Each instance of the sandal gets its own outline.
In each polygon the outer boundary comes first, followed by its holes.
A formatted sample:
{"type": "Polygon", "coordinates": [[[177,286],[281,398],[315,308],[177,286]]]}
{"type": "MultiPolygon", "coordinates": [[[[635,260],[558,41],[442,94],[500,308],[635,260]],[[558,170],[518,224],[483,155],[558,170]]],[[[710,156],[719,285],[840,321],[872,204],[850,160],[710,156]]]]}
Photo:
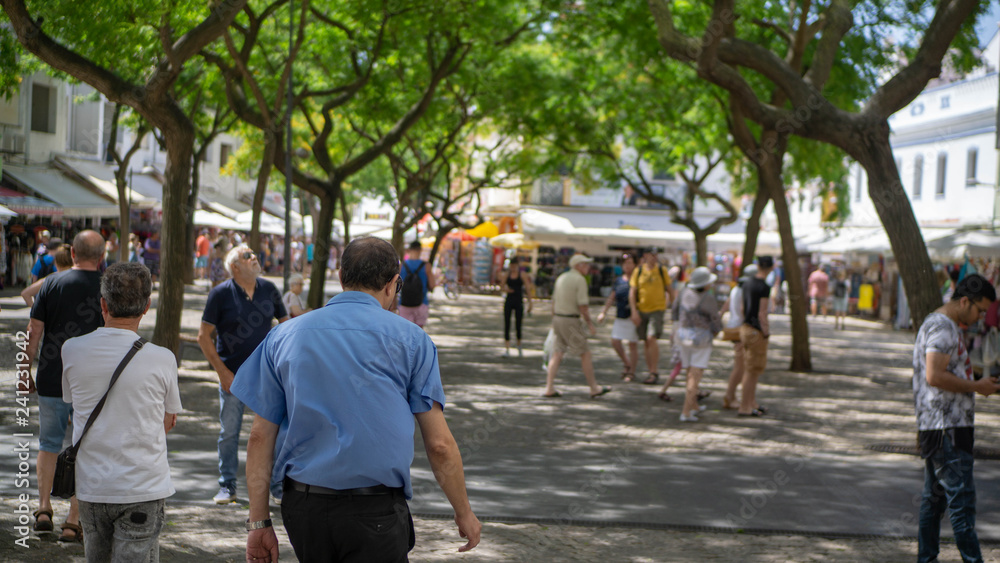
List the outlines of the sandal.
{"type": "Polygon", "coordinates": [[[730,399],[726,397],[723,397],[723,409],[730,410],[738,410],[739,406],[735,399],[730,399]]]}
{"type": "Polygon", "coordinates": [[[561,393],[557,391],[554,391],[550,394],[543,394],[543,397],[548,398],[556,398],[561,397],[561,393]]]}
{"type": "Polygon", "coordinates": [[[53,513],[51,509],[41,509],[34,511],[33,515],[35,518],[35,522],[32,529],[37,532],[50,532],[54,530],[53,522],[52,521],[53,513]],[[38,520],[40,516],[45,516],[49,519],[45,521],[38,520]]]}
{"type": "Polygon", "coordinates": [[[612,388],[607,386],[603,387],[602,387],[600,391],[596,393],[592,393],[590,396],[591,399],[594,399],[600,396],[608,393],[611,392],[612,388]]]}
{"type": "Polygon", "coordinates": [[[629,367],[625,367],[622,372],[621,377],[623,381],[628,382],[634,381],[634,373],[629,367]]]}
{"type": "Polygon", "coordinates": [[[643,382],[643,384],[652,385],[657,384],[659,376],[658,373],[650,372],[649,376],[643,382]]]}
{"type": "Polygon", "coordinates": [[[768,413],[768,409],[763,406],[759,405],[758,405],[755,410],[760,412],[762,414],[766,414],[768,413]]]}
{"type": "Polygon", "coordinates": [[[710,396],[712,392],[710,391],[700,391],[697,395],[697,400],[700,401],[710,396]]]}
{"type": "Polygon", "coordinates": [[[66,522],[60,525],[64,533],[58,537],[58,541],[67,543],[78,542],[83,543],[83,530],[80,525],[66,522]],[[72,535],[66,535],[65,533],[67,530],[72,532],[72,535]]]}
{"type": "Polygon", "coordinates": [[[739,418],[740,417],[759,417],[764,416],[765,413],[759,410],[760,409],[755,409],[748,413],[738,413],[739,418]]]}
{"type": "Polygon", "coordinates": [[[657,395],[659,399],[663,401],[668,402],[672,401],[672,399],[666,391],[662,391],[664,392],[661,392],[657,395]]]}

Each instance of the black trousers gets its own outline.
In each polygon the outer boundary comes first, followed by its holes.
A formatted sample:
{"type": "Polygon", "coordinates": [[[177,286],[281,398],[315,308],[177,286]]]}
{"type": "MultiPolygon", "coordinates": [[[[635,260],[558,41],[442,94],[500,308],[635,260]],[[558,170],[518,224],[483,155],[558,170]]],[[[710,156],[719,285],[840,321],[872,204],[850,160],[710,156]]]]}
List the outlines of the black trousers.
{"type": "Polygon", "coordinates": [[[284,525],[298,560],[304,563],[404,563],[408,561],[407,555],[415,543],[412,519],[402,491],[384,495],[352,495],[336,496],[302,492],[286,487],[282,498],[281,511],[284,525]]]}
{"type": "Polygon", "coordinates": [[[515,316],[516,336],[519,342],[522,337],[522,324],[524,308],[522,302],[514,302],[510,300],[505,300],[504,307],[504,337],[505,341],[510,341],[510,327],[511,313],[513,312],[515,316]]]}

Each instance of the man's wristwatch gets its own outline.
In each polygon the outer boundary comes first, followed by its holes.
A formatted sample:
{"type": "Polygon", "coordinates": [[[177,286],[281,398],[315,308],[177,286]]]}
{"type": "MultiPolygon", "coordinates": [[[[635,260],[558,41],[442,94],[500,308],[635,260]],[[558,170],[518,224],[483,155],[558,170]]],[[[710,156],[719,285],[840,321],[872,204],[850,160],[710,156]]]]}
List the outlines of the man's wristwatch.
{"type": "Polygon", "coordinates": [[[257,521],[252,522],[248,519],[246,522],[246,530],[249,531],[271,527],[272,527],[272,520],[268,519],[257,521]]]}

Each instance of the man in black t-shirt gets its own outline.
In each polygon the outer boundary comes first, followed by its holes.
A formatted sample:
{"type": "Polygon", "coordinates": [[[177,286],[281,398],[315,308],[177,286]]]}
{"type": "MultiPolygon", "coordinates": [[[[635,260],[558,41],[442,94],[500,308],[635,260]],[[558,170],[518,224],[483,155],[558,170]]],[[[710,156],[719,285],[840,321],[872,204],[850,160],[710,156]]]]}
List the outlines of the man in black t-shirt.
{"type": "Polygon", "coordinates": [[[744,350],[745,366],[742,387],[742,397],[738,414],[742,416],[762,416],[767,411],[757,403],[755,394],[758,379],[766,367],[768,342],[770,332],[768,314],[768,303],[771,289],[765,280],[775,266],[771,256],[759,256],[757,262],[758,268],[757,275],[743,285],[744,324],[740,328],[740,340],[744,350]]]}
{"type": "MultiPolygon", "coordinates": [[[[72,249],[74,268],[47,276],[36,298],[30,316],[28,350],[28,369],[20,373],[19,389],[37,389],[40,421],[37,478],[39,493],[39,510],[35,512],[35,530],[44,532],[54,530],[50,496],[57,459],[62,447],[73,406],[62,401],[62,344],[70,338],[89,334],[104,324],[100,303],[100,267],[105,251],[105,241],[97,231],[85,230],[75,236],[72,249]],[[36,376],[32,379],[30,365],[39,349],[41,343],[36,376]]],[[[60,541],[77,541],[82,539],[77,502],[73,496],[60,541]]]]}

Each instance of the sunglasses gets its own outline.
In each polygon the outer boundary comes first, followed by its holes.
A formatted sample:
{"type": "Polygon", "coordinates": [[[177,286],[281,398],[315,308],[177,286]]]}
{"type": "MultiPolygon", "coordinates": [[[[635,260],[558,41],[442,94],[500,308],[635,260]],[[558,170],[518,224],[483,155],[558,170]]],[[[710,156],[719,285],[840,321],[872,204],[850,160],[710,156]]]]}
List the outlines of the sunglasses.
{"type": "Polygon", "coordinates": [[[254,256],[254,253],[247,251],[249,252],[244,252],[241,256],[243,260],[248,260],[254,256]]]}
{"type": "Polygon", "coordinates": [[[401,277],[397,277],[396,282],[395,294],[397,295],[400,293],[403,283],[403,279],[402,281],[401,277]]]}

